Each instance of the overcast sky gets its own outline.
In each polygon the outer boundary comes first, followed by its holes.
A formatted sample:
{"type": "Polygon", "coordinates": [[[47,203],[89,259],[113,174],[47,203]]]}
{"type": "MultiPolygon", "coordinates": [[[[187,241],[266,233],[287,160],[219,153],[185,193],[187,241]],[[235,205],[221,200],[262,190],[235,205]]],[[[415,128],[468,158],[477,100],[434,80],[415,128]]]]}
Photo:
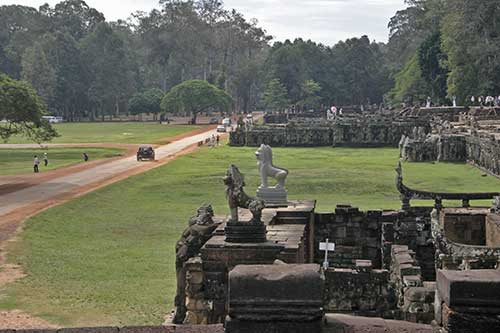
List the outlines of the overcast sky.
{"type": "MultiPolygon", "coordinates": [[[[234,8],[243,13],[247,19],[254,18],[258,19],[262,27],[277,40],[293,39],[297,37],[309,39],[329,45],[334,45],[337,41],[352,37],[358,37],[364,34],[378,41],[387,41],[388,34],[387,23],[397,10],[404,8],[404,0],[224,0],[226,8],[234,8]]],[[[97,9],[105,14],[107,20],[126,19],[129,14],[138,10],[148,11],[158,6],[158,0],[85,0],[88,5],[97,9]]],[[[32,6],[37,8],[47,2],[52,5],[61,1],[55,0],[0,0],[0,5],[15,4],[32,6]]]]}

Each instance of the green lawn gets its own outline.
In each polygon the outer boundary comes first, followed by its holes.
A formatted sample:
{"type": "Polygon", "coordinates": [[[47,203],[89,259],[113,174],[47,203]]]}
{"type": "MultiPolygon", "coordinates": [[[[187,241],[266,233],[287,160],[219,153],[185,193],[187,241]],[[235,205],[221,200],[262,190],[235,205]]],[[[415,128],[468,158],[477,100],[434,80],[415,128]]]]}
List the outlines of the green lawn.
{"type": "Polygon", "coordinates": [[[124,153],[125,150],[113,148],[83,148],[75,147],[68,148],[64,148],[14,149],[0,149],[0,176],[7,175],[13,175],[31,173],[33,172],[33,165],[34,155],[38,155],[41,163],[39,168],[41,173],[46,171],[63,167],[83,162],[82,152],[86,152],[91,160],[95,160],[119,156],[124,153]],[[47,153],[49,164],[45,168],[43,161],[43,153],[47,153]]]}
{"type": "MultiPolygon", "coordinates": [[[[213,149],[203,148],[198,152],[180,158],[167,165],[107,187],[44,212],[27,221],[25,230],[10,250],[10,261],[21,264],[28,273],[27,277],[8,287],[4,298],[0,297],[0,309],[17,308],[64,325],[121,325],[160,324],[171,309],[175,290],[174,257],[175,243],[198,206],[204,202],[211,202],[217,214],[227,214],[222,176],[230,163],[236,163],[246,175],[247,192],[253,194],[259,182],[254,154],[255,149],[222,147],[213,149]]],[[[352,203],[363,208],[398,208],[400,204],[394,185],[395,170],[398,154],[397,149],[372,149],[322,148],[314,149],[289,148],[275,149],[274,163],[291,170],[287,184],[290,199],[318,199],[318,211],[332,211],[337,203],[352,203]]],[[[423,189],[449,191],[491,191],[500,189],[500,181],[492,177],[483,177],[481,172],[467,165],[421,163],[404,165],[407,184],[423,189]]]]}
{"type": "MultiPolygon", "coordinates": [[[[51,143],[128,143],[132,144],[149,143],[168,143],[168,138],[200,128],[199,126],[171,125],[161,125],[158,123],[139,123],[131,122],[129,123],[73,123],[53,124],[60,136],[52,140],[51,143]]],[[[10,139],[7,143],[29,143],[25,138],[16,136],[10,139]]]]}

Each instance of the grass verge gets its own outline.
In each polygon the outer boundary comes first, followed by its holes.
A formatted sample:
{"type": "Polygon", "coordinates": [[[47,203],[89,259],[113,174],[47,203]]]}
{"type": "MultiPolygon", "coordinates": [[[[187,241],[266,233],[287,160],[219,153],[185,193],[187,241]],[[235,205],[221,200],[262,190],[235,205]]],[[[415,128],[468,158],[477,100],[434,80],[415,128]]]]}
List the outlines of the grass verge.
{"type": "MultiPolygon", "coordinates": [[[[127,122],[123,123],[65,123],[53,125],[60,135],[59,137],[53,139],[50,143],[119,143],[136,144],[147,143],[151,144],[156,143],[163,144],[168,143],[168,139],[181,134],[198,129],[201,126],[174,125],[162,125],[158,123],[140,123],[127,122]]],[[[8,143],[31,143],[22,137],[15,136],[10,139],[8,143]]]]}
{"type": "Polygon", "coordinates": [[[33,173],[33,165],[34,155],[38,156],[40,160],[39,173],[72,165],[83,162],[82,154],[85,152],[89,155],[90,160],[96,160],[113,157],[121,156],[125,150],[113,148],[86,148],[75,147],[68,148],[50,148],[28,149],[0,149],[0,175],[16,175],[29,173],[33,173]],[[49,163],[47,167],[44,166],[43,157],[43,153],[47,153],[49,163]]]}

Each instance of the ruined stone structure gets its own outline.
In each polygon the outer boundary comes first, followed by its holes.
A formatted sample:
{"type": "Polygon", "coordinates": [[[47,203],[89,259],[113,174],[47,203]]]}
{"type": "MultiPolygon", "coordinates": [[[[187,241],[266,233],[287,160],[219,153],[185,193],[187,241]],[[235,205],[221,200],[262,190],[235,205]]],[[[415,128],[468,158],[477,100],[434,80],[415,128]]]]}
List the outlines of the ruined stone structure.
{"type": "Polygon", "coordinates": [[[230,146],[248,146],[257,147],[263,144],[279,147],[348,146],[358,147],[391,146],[396,147],[402,135],[411,133],[415,127],[421,127],[430,132],[429,122],[415,118],[399,118],[393,115],[360,115],[356,116],[338,118],[333,121],[321,119],[316,119],[305,121],[294,121],[282,124],[273,124],[262,126],[255,126],[248,130],[241,129],[230,133],[230,146]]]}
{"type": "MultiPolygon", "coordinates": [[[[401,194],[402,209],[391,211],[376,210],[364,212],[349,205],[338,205],[334,212],[315,212],[315,201],[290,201],[286,207],[268,207],[262,210],[260,222],[265,226],[265,239],[258,237],[253,241],[228,238],[234,216],[221,223],[195,256],[185,262],[186,324],[210,324],[225,323],[226,332],[342,332],[362,326],[366,329],[370,325],[359,316],[365,316],[396,320],[381,322],[382,327],[397,326],[399,331],[414,330],[425,332],[434,330],[429,324],[437,322],[447,332],[497,332],[500,328],[498,297],[476,291],[489,283],[496,289],[500,283],[500,206],[499,193],[435,193],[416,190],[404,185],[400,164],[396,174],[396,185],[401,194]],[[335,244],[335,251],[328,253],[329,268],[325,269],[309,263],[322,264],[325,254],[319,250],[319,243],[327,238],[335,244]],[[497,203],[493,208],[471,208],[473,199],[495,198],[497,203]],[[435,205],[426,207],[411,207],[412,199],[432,200],[435,205]],[[443,208],[444,199],[462,200],[462,208],[443,208]],[[463,324],[469,320],[480,320],[482,325],[463,324]],[[358,316],[356,320],[350,320],[352,315],[358,316]]],[[[238,209],[238,222],[251,223],[254,213],[244,209],[238,209]]]]}

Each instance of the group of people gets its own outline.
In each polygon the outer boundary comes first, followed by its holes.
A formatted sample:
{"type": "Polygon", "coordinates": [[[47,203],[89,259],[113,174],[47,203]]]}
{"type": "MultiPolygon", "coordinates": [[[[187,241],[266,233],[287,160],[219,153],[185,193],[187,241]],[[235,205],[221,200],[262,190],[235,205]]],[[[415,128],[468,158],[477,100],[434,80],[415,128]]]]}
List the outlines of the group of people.
{"type": "Polygon", "coordinates": [[[208,144],[210,147],[219,146],[220,141],[220,137],[219,135],[215,135],[213,133],[208,144]]]}
{"type": "MultiPolygon", "coordinates": [[[[33,164],[34,169],[34,173],[39,173],[39,169],[40,161],[38,157],[38,155],[34,155],[34,166],[33,164]]],[[[49,163],[49,162],[48,158],[47,153],[43,153],[43,158],[44,166],[47,167],[49,163]]]]}
{"type": "Polygon", "coordinates": [[[475,96],[471,96],[471,105],[488,106],[500,106],[500,96],[485,96],[487,97],[481,96],[477,97],[477,105],[476,102],[476,98],[475,96]]]}
{"type": "MultiPolygon", "coordinates": [[[[34,173],[39,173],[40,161],[38,155],[34,155],[33,165],[34,173]]],[[[42,158],[44,166],[45,167],[47,167],[49,165],[49,161],[48,156],[46,152],[44,152],[42,158]]],[[[87,162],[89,159],[89,157],[87,153],[85,152],[84,151],[82,155],[84,162],[87,162]]]]}

